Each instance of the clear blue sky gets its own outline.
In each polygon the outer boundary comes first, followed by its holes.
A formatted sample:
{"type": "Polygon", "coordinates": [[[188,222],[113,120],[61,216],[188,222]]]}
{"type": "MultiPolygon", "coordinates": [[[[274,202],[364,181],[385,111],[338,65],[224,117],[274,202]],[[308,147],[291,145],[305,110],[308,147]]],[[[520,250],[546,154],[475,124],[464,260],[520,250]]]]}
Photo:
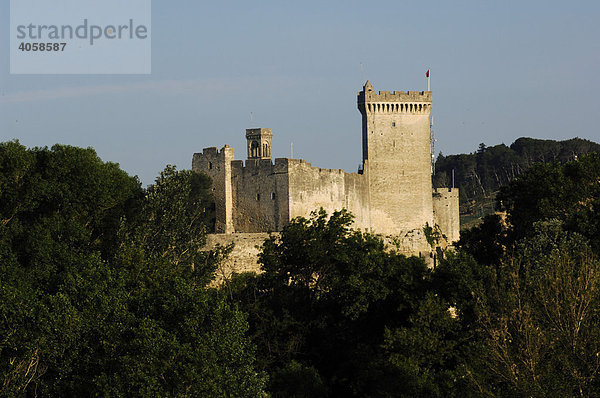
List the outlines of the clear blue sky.
{"type": "Polygon", "coordinates": [[[94,147],[104,160],[118,162],[128,173],[139,176],[146,185],[169,163],[182,168],[190,168],[192,155],[206,147],[228,144],[236,148],[236,159],[245,159],[245,127],[273,127],[273,156],[289,157],[292,140],[295,157],[305,158],[317,166],[355,171],[361,159],[361,118],[356,106],[356,93],[368,77],[377,90],[422,90],[426,88],[425,71],[431,67],[437,152],[448,154],[476,151],[478,144],[510,143],[520,136],[554,139],[578,137],[600,141],[598,122],[600,83],[600,2],[596,1],[347,1],[231,1],[213,2],[173,0],[153,2],[152,41],[152,74],[148,76],[92,76],[9,75],[9,0],[0,0],[0,22],[3,32],[0,44],[0,140],[18,139],[27,146],[42,146],[57,143],[94,147]]]}

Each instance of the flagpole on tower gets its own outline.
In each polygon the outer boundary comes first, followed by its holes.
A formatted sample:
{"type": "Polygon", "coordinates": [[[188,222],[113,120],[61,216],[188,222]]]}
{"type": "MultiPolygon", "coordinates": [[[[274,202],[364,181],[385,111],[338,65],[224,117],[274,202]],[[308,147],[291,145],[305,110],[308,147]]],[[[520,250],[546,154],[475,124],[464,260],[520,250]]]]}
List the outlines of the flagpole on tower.
{"type": "MultiPolygon", "coordinates": [[[[434,115],[430,114],[430,143],[431,165],[431,174],[435,176],[435,139],[433,125],[433,116],[434,115]]],[[[427,82],[427,91],[431,91],[430,84],[430,70],[429,68],[426,72],[427,82]]]]}

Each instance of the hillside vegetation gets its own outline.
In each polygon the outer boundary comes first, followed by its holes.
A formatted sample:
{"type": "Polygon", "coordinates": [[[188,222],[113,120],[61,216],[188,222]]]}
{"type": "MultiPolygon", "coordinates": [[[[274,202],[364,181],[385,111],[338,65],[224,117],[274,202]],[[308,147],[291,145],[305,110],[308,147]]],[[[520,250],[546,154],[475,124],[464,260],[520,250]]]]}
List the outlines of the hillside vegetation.
{"type": "Polygon", "coordinates": [[[452,187],[452,177],[454,171],[454,186],[460,188],[460,202],[461,224],[465,229],[478,224],[482,217],[493,212],[495,208],[495,196],[501,186],[506,185],[515,178],[530,168],[533,164],[558,161],[565,162],[591,152],[600,153],[600,145],[591,141],[577,138],[564,141],[544,140],[528,138],[519,138],[509,146],[503,144],[492,146],[486,146],[483,142],[475,153],[445,156],[440,153],[436,161],[434,180],[434,187],[452,187]]]}

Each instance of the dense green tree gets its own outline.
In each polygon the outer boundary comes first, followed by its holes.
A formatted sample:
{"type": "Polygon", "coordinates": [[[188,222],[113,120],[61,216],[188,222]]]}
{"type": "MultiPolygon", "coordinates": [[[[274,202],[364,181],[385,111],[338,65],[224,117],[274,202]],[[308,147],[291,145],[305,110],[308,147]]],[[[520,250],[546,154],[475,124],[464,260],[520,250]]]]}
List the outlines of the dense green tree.
{"type": "Polygon", "coordinates": [[[432,290],[454,308],[460,321],[463,325],[465,330],[469,329],[475,320],[476,306],[476,292],[480,292],[483,288],[494,276],[493,268],[487,264],[482,264],[477,262],[472,255],[463,250],[459,250],[457,253],[448,252],[433,272],[432,279],[432,290]]]}
{"type": "Polygon", "coordinates": [[[487,395],[512,397],[517,396],[545,397],[550,396],[599,396],[598,373],[600,366],[600,264],[581,236],[564,232],[557,221],[535,223],[530,237],[520,242],[515,253],[506,257],[500,266],[494,269],[494,277],[475,293],[477,308],[477,318],[475,325],[482,340],[468,365],[473,384],[479,387],[481,392],[487,395]]]}
{"type": "Polygon", "coordinates": [[[461,251],[474,257],[477,263],[489,265],[492,264],[498,264],[504,256],[507,248],[511,246],[512,242],[508,237],[509,229],[499,214],[487,215],[480,224],[469,229],[462,231],[459,240],[456,245],[461,251]]]}
{"type": "Polygon", "coordinates": [[[210,190],[211,183],[208,176],[188,170],[179,171],[173,166],[167,166],[156,180],[155,184],[148,187],[145,198],[142,202],[138,213],[121,226],[121,246],[126,249],[127,245],[143,249],[145,256],[156,261],[167,260],[173,264],[192,268],[207,282],[212,279],[216,266],[202,249],[205,243],[205,235],[214,228],[214,203],[210,190]]]}
{"type": "Polygon", "coordinates": [[[342,396],[414,396],[414,392],[444,396],[450,394],[457,363],[456,354],[445,341],[457,329],[458,321],[448,316],[448,304],[427,294],[430,286],[430,272],[421,259],[404,257],[388,249],[380,238],[349,229],[352,217],[345,211],[335,212],[329,217],[322,210],[309,219],[298,218],[282,231],[280,238],[273,237],[265,242],[260,258],[264,273],[258,276],[243,275],[233,280],[229,286],[232,296],[250,315],[251,334],[258,347],[259,364],[271,375],[271,390],[281,396],[296,396],[291,391],[306,391],[305,383],[311,379],[319,389],[313,395],[342,396]],[[427,333],[422,328],[428,328],[429,343],[438,345],[429,350],[419,345],[407,354],[414,362],[411,368],[404,367],[398,351],[406,342],[397,336],[411,335],[419,341],[419,333],[427,333]],[[399,380],[410,382],[413,387],[399,388],[399,380]],[[442,346],[449,349],[438,350],[442,346]]]}
{"type": "Polygon", "coordinates": [[[27,149],[16,142],[0,143],[0,396],[40,396],[261,396],[266,378],[254,370],[254,348],[245,336],[248,326],[244,315],[227,301],[223,293],[206,287],[214,270],[216,256],[198,253],[212,217],[209,182],[205,177],[168,167],[148,190],[143,190],[136,179],[128,176],[114,164],[102,162],[92,150],[61,146],[27,149]]]}
{"type": "Polygon", "coordinates": [[[597,181],[600,177],[600,157],[594,153],[566,163],[540,163],[533,166],[526,172],[500,189],[497,198],[497,207],[503,213],[487,216],[480,225],[462,232],[458,247],[470,254],[481,264],[498,264],[506,253],[514,249],[516,242],[527,237],[536,222],[554,219],[558,220],[564,230],[578,233],[590,241],[591,248],[600,255],[600,185],[597,181]]]}
{"type": "Polygon", "coordinates": [[[600,155],[592,154],[564,164],[558,162],[534,165],[528,172],[501,189],[498,195],[499,208],[507,212],[507,219],[511,226],[511,239],[515,241],[526,236],[535,222],[555,218],[564,223],[564,227],[568,230],[579,233],[591,241],[592,246],[599,254],[600,246],[600,173],[600,155]]]}
{"type": "Polygon", "coordinates": [[[40,148],[28,150],[17,142],[0,143],[0,253],[0,337],[0,365],[4,380],[4,390],[22,393],[26,388],[44,391],[42,375],[47,380],[60,379],[71,371],[73,362],[78,353],[77,345],[85,318],[78,308],[88,293],[98,291],[94,286],[87,286],[86,273],[103,265],[116,249],[120,220],[141,196],[142,191],[137,180],[128,176],[115,164],[102,162],[93,150],[56,145],[52,149],[40,148]]]}
{"type": "Polygon", "coordinates": [[[3,221],[2,237],[4,242],[12,247],[13,253],[21,265],[58,270],[67,265],[68,261],[61,261],[63,255],[68,257],[77,253],[100,252],[106,260],[115,249],[121,217],[136,212],[135,204],[142,196],[143,192],[137,179],[130,177],[115,164],[102,162],[91,148],[86,149],[57,145],[51,149],[45,148],[28,150],[17,142],[0,143],[0,217],[3,221]]]}
{"type": "Polygon", "coordinates": [[[458,244],[459,253],[442,262],[434,274],[434,282],[441,296],[456,306],[465,330],[472,342],[465,358],[465,370],[472,391],[489,396],[597,396],[600,344],[598,303],[600,287],[598,252],[598,210],[600,194],[600,156],[592,154],[565,163],[555,162],[535,165],[501,189],[498,198],[500,209],[505,211],[506,217],[488,216],[481,225],[464,232],[458,244]]]}

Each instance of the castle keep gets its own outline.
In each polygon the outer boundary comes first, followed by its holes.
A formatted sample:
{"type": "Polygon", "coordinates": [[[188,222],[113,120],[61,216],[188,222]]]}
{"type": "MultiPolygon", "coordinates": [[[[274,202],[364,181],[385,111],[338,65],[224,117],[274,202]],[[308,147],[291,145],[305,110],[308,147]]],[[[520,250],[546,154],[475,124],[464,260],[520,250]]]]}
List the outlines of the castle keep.
{"type": "Polygon", "coordinates": [[[433,250],[423,231],[426,225],[439,227],[439,231],[447,238],[438,244],[443,246],[459,239],[458,190],[453,188],[432,189],[431,144],[430,118],[432,105],[432,92],[393,92],[385,91],[375,92],[369,81],[357,95],[357,106],[362,115],[362,166],[357,173],[348,173],[343,170],[318,168],[301,159],[271,158],[271,143],[273,135],[271,129],[259,128],[246,130],[247,146],[247,161],[234,160],[234,149],[226,145],[221,149],[207,148],[193,156],[192,170],[208,174],[212,178],[216,205],[216,231],[224,242],[250,238],[250,234],[280,231],[292,219],[299,216],[308,217],[310,213],[322,207],[330,214],[335,210],[347,209],[355,216],[353,228],[392,237],[403,253],[425,256],[433,250]]]}

